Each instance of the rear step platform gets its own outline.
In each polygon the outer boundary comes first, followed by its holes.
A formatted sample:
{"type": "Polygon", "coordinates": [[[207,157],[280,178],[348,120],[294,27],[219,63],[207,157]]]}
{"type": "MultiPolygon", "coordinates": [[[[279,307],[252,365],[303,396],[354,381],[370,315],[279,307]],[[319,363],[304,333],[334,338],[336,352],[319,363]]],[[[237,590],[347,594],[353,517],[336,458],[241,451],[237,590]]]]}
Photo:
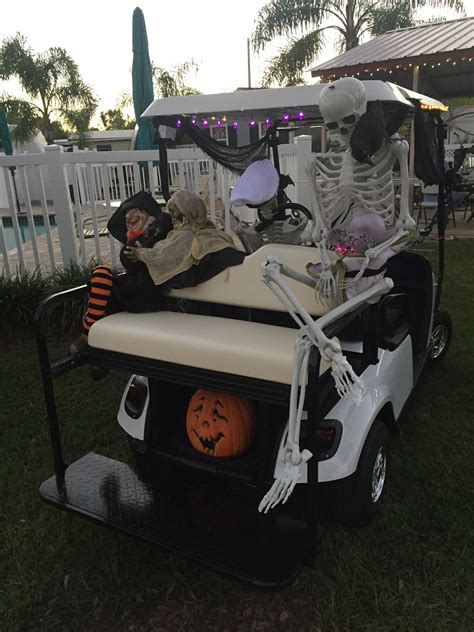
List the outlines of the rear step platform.
{"type": "Polygon", "coordinates": [[[257,501],[253,497],[251,503],[240,494],[206,486],[189,487],[152,484],[141,479],[133,466],[95,453],[89,453],[67,467],[63,485],[57,485],[57,476],[52,476],[41,485],[40,494],[43,500],[65,510],[80,514],[84,517],[178,553],[232,577],[265,588],[283,588],[293,581],[310,558],[316,544],[316,530],[303,521],[274,512],[270,516],[257,513],[257,501]]]}

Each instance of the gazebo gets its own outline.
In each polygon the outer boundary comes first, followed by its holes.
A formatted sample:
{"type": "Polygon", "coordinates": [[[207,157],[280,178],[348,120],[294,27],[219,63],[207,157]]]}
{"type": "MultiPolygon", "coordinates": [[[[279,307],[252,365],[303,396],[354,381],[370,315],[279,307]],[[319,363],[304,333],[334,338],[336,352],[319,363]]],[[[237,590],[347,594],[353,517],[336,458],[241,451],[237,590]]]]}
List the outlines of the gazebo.
{"type": "Polygon", "coordinates": [[[474,96],[474,16],[461,19],[428,24],[390,31],[344,53],[311,69],[311,77],[319,77],[321,81],[329,81],[346,76],[353,76],[363,79],[379,79],[391,81],[397,84],[442,100],[453,97],[474,96]]]}

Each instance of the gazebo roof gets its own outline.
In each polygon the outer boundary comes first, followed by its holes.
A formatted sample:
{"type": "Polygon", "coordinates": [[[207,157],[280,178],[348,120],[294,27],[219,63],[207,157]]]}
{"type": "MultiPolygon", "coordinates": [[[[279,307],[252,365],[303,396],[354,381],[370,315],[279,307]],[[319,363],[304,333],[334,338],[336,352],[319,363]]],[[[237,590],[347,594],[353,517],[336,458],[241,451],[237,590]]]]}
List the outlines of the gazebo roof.
{"type": "Polygon", "coordinates": [[[470,95],[474,93],[473,69],[472,62],[474,55],[474,16],[461,19],[429,24],[390,31],[371,40],[311,69],[311,76],[329,80],[346,75],[381,78],[380,73],[395,75],[389,79],[400,84],[398,70],[405,70],[416,65],[436,72],[430,72],[430,80],[439,97],[470,95]]]}

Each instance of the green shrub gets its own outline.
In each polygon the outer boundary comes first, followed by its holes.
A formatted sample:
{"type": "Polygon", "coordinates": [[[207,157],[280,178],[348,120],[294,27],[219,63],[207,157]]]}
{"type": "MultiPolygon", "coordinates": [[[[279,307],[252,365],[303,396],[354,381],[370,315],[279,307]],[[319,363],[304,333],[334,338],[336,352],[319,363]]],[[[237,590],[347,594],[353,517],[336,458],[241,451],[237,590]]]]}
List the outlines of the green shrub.
{"type": "MultiPolygon", "coordinates": [[[[11,338],[29,337],[33,334],[34,316],[37,308],[41,301],[49,295],[86,284],[90,277],[93,270],[98,264],[97,260],[93,259],[83,264],[72,263],[58,268],[50,275],[45,275],[41,270],[18,272],[16,276],[10,278],[3,273],[0,277],[0,340],[5,341],[11,338]]],[[[77,331],[81,325],[85,307],[85,295],[65,299],[52,305],[46,316],[48,329],[57,336],[69,336],[77,331]]]]}
{"type": "Polygon", "coordinates": [[[0,277],[0,324],[1,338],[4,339],[9,336],[31,330],[36,309],[40,302],[53,291],[51,278],[44,276],[40,270],[26,271],[19,273],[15,276],[10,278],[3,273],[0,277]]]}

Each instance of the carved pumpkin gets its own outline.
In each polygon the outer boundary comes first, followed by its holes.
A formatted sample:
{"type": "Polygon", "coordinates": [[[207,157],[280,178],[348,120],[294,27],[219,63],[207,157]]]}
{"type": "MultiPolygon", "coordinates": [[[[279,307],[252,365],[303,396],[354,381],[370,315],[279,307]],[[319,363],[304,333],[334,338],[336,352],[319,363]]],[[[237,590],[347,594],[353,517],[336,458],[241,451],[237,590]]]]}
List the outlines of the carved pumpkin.
{"type": "Polygon", "coordinates": [[[186,419],[186,425],[188,437],[194,448],[202,453],[217,457],[232,457],[240,455],[248,449],[253,441],[255,433],[255,403],[249,399],[202,389],[198,389],[194,394],[189,402],[186,419]]]}

